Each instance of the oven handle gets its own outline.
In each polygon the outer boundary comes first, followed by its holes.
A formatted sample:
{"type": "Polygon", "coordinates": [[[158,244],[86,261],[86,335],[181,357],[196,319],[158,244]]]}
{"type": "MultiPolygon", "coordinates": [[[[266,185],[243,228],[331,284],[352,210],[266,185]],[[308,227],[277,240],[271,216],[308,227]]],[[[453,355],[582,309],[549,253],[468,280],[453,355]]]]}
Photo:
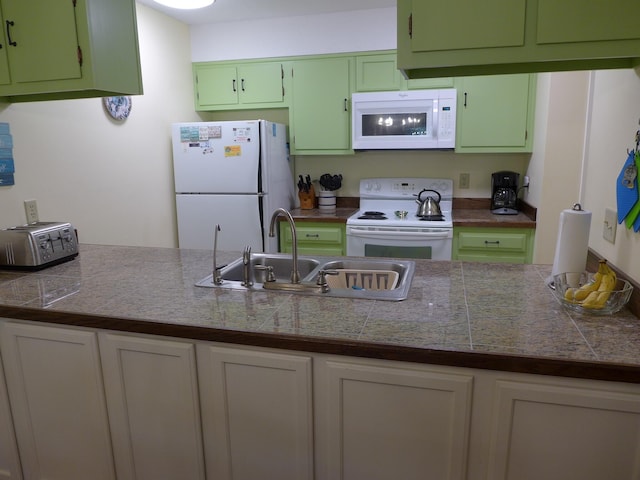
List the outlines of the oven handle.
{"type": "Polygon", "coordinates": [[[427,238],[434,239],[447,239],[453,237],[452,229],[442,231],[432,232],[388,231],[380,231],[359,229],[356,227],[347,228],[346,236],[350,236],[362,238],[375,238],[379,239],[383,238],[390,239],[398,238],[409,239],[423,239],[427,238]]]}

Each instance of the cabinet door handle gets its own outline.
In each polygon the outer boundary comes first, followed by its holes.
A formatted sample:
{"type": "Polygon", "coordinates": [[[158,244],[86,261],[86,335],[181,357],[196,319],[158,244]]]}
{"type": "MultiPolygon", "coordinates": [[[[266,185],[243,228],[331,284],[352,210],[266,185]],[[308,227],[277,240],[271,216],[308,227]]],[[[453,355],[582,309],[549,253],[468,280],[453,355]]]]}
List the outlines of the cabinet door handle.
{"type": "Polygon", "coordinates": [[[492,241],[485,240],[485,245],[493,244],[498,245],[500,244],[500,240],[492,241]]]}
{"type": "Polygon", "coordinates": [[[466,109],[467,105],[467,92],[464,92],[464,103],[463,105],[466,109]]]}
{"type": "Polygon", "coordinates": [[[412,39],[412,14],[410,14],[408,18],[408,30],[409,38],[412,39]]]}
{"type": "Polygon", "coordinates": [[[344,111],[347,112],[348,110],[348,100],[346,97],[344,100],[344,111]]]}
{"type": "Polygon", "coordinates": [[[11,33],[11,27],[14,26],[14,21],[11,21],[7,20],[6,22],[6,26],[8,41],[9,44],[13,46],[17,46],[17,42],[13,41],[12,42],[11,33]]]}
{"type": "Polygon", "coordinates": [[[241,79],[241,89],[244,93],[245,90],[245,85],[244,87],[245,80],[243,79],[245,78],[241,79]]]}
{"type": "Polygon", "coordinates": [[[232,82],[232,86],[233,92],[237,92],[236,83],[236,79],[233,79],[232,82]]]}
{"type": "Polygon", "coordinates": [[[308,238],[319,238],[319,234],[306,234],[304,235],[308,238]]]}

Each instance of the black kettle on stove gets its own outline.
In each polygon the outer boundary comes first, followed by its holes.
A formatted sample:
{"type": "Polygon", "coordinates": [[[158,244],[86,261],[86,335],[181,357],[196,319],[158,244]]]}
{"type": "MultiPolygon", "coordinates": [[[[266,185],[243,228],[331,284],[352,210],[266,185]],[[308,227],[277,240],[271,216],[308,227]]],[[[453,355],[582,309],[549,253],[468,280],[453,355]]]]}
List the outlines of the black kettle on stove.
{"type": "Polygon", "coordinates": [[[416,215],[421,218],[428,219],[437,220],[443,217],[440,206],[441,196],[436,190],[424,189],[418,193],[416,201],[419,205],[416,215]],[[437,195],[437,199],[430,195],[427,195],[425,199],[422,199],[422,194],[426,192],[432,192],[437,195]]]}

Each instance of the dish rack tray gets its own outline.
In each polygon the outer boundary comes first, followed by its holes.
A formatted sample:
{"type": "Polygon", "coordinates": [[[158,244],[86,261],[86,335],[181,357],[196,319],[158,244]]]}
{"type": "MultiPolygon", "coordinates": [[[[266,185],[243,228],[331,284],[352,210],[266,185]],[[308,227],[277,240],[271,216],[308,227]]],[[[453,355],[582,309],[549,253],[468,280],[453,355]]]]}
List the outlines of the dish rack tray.
{"type": "Polygon", "coordinates": [[[327,275],[326,280],[329,288],[344,289],[391,290],[395,288],[399,279],[399,275],[397,272],[388,270],[368,270],[346,269],[336,269],[339,275],[327,275]]]}

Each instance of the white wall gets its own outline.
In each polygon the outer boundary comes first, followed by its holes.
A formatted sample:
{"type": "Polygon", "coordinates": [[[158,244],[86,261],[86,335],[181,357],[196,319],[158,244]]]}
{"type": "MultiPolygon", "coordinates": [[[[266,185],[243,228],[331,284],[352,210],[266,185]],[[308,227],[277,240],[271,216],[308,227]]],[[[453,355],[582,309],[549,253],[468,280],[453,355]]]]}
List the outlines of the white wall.
{"type": "Polygon", "coordinates": [[[640,126],[640,67],[635,70],[612,70],[595,72],[592,83],[593,97],[588,135],[584,189],[585,207],[592,212],[592,218],[589,245],[595,250],[635,279],[640,281],[640,232],[629,231],[624,224],[618,225],[614,244],[603,239],[604,213],[606,207],[617,211],[616,198],[616,182],[627,156],[627,149],[635,149],[635,136],[640,126]]]}
{"type": "Polygon", "coordinates": [[[583,162],[590,71],[539,74],[539,85],[537,98],[534,152],[527,172],[531,178],[530,192],[524,195],[525,200],[537,207],[537,224],[534,254],[534,263],[553,263],[555,251],[560,212],[571,207],[577,203],[584,203],[581,197],[582,167],[583,162]]]}
{"type": "Polygon", "coordinates": [[[15,186],[0,188],[0,228],[25,223],[23,200],[36,198],[41,221],[70,221],[79,231],[80,240],[85,243],[161,246],[177,246],[170,140],[170,123],[178,121],[197,121],[201,118],[194,112],[190,52],[190,33],[187,26],[138,3],[137,8],[144,95],[132,97],[133,105],[131,116],[121,124],[107,117],[100,98],[1,105],[0,122],[9,122],[14,143],[15,186]]]}
{"type": "Polygon", "coordinates": [[[191,54],[193,62],[242,59],[375,50],[396,49],[396,8],[380,8],[363,11],[258,20],[254,21],[221,23],[213,25],[201,25],[192,27],[192,49],[191,54]]]}

